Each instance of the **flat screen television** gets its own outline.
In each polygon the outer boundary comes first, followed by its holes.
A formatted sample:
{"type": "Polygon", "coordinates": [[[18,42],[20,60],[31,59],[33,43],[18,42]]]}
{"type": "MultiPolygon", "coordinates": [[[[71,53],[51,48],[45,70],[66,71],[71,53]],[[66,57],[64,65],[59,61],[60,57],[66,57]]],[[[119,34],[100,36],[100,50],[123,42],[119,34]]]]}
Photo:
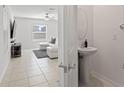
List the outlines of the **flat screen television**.
{"type": "Polygon", "coordinates": [[[12,22],[11,20],[10,25],[10,37],[11,39],[15,38],[15,20],[12,22]]]}

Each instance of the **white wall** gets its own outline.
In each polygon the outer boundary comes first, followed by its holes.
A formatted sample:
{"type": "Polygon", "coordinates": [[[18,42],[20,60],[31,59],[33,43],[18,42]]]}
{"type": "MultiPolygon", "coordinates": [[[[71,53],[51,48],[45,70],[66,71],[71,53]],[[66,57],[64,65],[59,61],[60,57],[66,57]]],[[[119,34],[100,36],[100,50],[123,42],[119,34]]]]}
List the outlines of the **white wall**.
{"type": "Polygon", "coordinates": [[[91,5],[79,5],[78,8],[78,35],[79,47],[80,45],[80,44],[84,43],[84,40],[87,39],[88,41],[89,46],[93,46],[93,6],[91,5]]]}
{"type": "Polygon", "coordinates": [[[3,9],[3,6],[0,6],[0,21],[1,19],[0,24],[0,82],[4,74],[10,60],[10,20],[12,17],[12,15],[11,15],[8,7],[6,5],[3,9]]]}
{"type": "Polygon", "coordinates": [[[33,25],[42,24],[47,25],[47,39],[49,42],[52,36],[53,36],[57,38],[57,43],[58,41],[58,37],[57,22],[55,21],[43,21],[39,19],[27,18],[21,18],[17,17],[15,18],[17,27],[16,28],[16,40],[17,42],[21,42],[22,44],[22,49],[28,49],[37,48],[39,47],[39,43],[41,42],[37,41],[33,41],[32,38],[33,25]]]}
{"type": "Polygon", "coordinates": [[[124,23],[124,11],[122,6],[94,6],[94,46],[98,48],[98,51],[95,56],[94,54],[94,59],[92,63],[92,70],[111,80],[115,83],[116,83],[120,86],[124,86],[124,70],[123,66],[124,62],[124,31],[120,30],[120,24],[124,23]]]}

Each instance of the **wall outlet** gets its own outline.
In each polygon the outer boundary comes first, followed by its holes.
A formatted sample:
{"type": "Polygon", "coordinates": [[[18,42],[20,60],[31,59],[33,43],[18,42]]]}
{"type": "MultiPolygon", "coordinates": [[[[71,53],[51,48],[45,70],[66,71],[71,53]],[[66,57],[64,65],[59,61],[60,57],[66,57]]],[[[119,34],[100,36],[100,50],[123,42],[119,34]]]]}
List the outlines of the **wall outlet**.
{"type": "Polygon", "coordinates": [[[123,62],[122,67],[124,70],[124,64],[123,62]]]}
{"type": "Polygon", "coordinates": [[[117,40],[117,35],[113,35],[113,40],[117,40]]]}

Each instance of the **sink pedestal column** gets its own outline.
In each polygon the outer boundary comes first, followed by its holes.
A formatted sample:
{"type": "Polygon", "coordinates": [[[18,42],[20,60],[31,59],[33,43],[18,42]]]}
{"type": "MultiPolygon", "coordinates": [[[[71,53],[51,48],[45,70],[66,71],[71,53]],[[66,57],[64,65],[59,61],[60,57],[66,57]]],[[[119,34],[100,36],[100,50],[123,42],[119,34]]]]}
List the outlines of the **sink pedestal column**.
{"type": "Polygon", "coordinates": [[[79,58],[79,68],[80,72],[79,70],[79,75],[80,79],[79,77],[79,82],[80,86],[90,86],[89,78],[89,74],[91,70],[89,69],[91,69],[91,65],[92,59],[91,58],[93,57],[91,57],[97,50],[97,48],[92,47],[89,47],[85,48],[78,48],[78,53],[81,54],[79,55],[83,57],[79,58]]]}
{"type": "Polygon", "coordinates": [[[86,56],[82,56],[84,57],[79,60],[80,62],[79,61],[80,71],[79,75],[80,74],[79,76],[81,77],[79,77],[80,81],[79,82],[81,86],[89,86],[90,85],[89,82],[89,77],[90,67],[90,63],[91,59],[90,61],[90,55],[84,55],[86,56]]]}

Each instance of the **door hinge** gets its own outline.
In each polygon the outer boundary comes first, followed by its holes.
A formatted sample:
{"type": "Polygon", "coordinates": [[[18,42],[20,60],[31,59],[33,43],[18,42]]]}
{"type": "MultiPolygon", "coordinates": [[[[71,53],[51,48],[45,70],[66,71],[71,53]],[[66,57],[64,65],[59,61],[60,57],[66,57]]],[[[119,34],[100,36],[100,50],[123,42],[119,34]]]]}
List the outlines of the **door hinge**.
{"type": "Polygon", "coordinates": [[[76,68],[76,64],[72,64],[74,65],[72,67],[69,63],[68,65],[68,69],[70,72],[71,69],[75,69],[76,68]]]}

